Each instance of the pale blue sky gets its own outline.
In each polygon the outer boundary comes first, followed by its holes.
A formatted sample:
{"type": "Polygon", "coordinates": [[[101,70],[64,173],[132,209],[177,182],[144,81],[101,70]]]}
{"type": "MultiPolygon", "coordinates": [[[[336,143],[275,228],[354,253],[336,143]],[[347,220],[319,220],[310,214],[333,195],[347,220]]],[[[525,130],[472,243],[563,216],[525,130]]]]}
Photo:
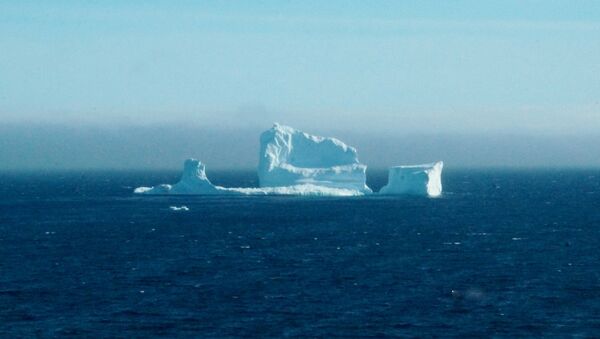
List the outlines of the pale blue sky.
{"type": "Polygon", "coordinates": [[[275,120],[309,130],[322,129],[360,131],[480,133],[593,134],[600,130],[600,1],[184,1],[127,1],[5,1],[0,1],[0,122],[41,122],[111,124],[189,123],[204,127],[267,127],[275,120]]]}

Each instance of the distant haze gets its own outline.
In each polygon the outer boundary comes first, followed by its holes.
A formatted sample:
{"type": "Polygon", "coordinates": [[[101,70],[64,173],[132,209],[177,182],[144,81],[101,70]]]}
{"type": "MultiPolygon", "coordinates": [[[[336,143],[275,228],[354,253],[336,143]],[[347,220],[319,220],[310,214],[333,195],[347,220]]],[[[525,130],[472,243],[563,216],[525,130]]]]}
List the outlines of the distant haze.
{"type": "Polygon", "coordinates": [[[377,167],[442,159],[452,166],[600,166],[600,1],[374,1],[226,1],[82,2],[56,1],[0,1],[0,169],[73,168],[176,168],[187,157],[199,157],[210,168],[248,168],[257,165],[258,135],[276,121],[313,133],[335,136],[358,148],[362,162],[377,167]]]}
{"type": "MultiPolygon", "coordinates": [[[[185,158],[195,157],[206,163],[209,171],[215,169],[248,169],[257,167],[260,129],[208,128],[168,125],[164,126],[123,126],[114,128],[93,126],[41,125],[12,125],[0,126],[0,170],[35,169],[180,169],[185,158]]],[[[587,135],[575,136],[553,136],[512,134],[433,134],[421,133],[377,134],[352,131],[332,131],[326,128],[315,127],[311,132],[335,136],[358,149],[360,160],[371,168],[381,168],[402,164],[411,164],[444,160],[447,168],[482,167],[600,167],[600,136],[587,135]]]]}

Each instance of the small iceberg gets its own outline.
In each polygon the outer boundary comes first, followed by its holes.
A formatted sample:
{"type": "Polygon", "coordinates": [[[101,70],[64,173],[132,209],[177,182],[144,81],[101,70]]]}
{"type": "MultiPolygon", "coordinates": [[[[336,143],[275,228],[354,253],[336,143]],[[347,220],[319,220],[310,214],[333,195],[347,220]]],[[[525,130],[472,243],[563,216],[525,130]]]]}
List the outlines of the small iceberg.
{"type": "Polygon", "coordinates": [[[189,208],[186,206],[179,206],[181,207],[175,206],[171,206],[168,208],[172,211],[189,211],[189,208]]]}
{"type": "Polygon", "coordinates": [[[443,162],[439,161],[435,163],[421,165],[401,166],[397,166],[389,168],[388,180],[388,184],[381,189],[379,193],[387,195],[393,194],[394,195],[404,194],[413,195],[425,195],[431,197],[437,197],[441,195],[442,189],[441,175],[443,167],[443,162]]]}

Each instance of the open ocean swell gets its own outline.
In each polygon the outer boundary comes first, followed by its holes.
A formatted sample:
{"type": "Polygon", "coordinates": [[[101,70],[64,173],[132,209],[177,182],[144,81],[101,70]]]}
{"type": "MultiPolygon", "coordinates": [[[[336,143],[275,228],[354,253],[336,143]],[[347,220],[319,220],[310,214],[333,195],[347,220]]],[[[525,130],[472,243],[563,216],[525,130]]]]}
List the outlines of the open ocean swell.
{"type": "MultiPolygon", "coordinates": [[[[141,197],[130,194],[136,186],[177,181],[177,172],[69,172],[0,174],[0,337],[61,336],[126,337],[246,337],[491,336],[600,336],[600,170],[502,170],[444,171],[444,192],[443,198],[387,197],[320,198],[271,196],[227,197],[141,197]],[[173,211],[168,207],[184,205],[190,210],[173,211]]],[[[215,172],[208,175],[215,183],[230,186],[257,185],[253,172],[215,172]]],[[[369,172],[369,183],[376,191],[386,182],[386,172],[369,172]]]]}

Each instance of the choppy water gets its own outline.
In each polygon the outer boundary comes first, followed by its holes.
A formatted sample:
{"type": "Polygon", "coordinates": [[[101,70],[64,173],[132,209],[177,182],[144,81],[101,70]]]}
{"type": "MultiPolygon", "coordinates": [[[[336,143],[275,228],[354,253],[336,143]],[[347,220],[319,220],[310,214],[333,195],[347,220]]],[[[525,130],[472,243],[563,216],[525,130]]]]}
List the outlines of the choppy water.
{"type": "MultiPolygon", "coordinates": [[[[505,171],[445,171],[444,175],[445,194],[441,199],[379,197],[345,198],[256,197],[136,197],[130,193],[135,186],[177,181],[177,173],[73,172],[43,174],[5,173],[0,176],[0,337],[58,336],[127,337],[165,336],[169,337],[392,336],[600,336],[600,170],[505,171]],[[189,211],[172,211],[169,206],[187,206],[189,211]]],[[[257,183],[252,172],[208,173],[214,182],[238,187],[257,183]]],[[[387,180],[384,172],[373,172],[369,176],[371,187],[378,189],[387,180]]]]}

